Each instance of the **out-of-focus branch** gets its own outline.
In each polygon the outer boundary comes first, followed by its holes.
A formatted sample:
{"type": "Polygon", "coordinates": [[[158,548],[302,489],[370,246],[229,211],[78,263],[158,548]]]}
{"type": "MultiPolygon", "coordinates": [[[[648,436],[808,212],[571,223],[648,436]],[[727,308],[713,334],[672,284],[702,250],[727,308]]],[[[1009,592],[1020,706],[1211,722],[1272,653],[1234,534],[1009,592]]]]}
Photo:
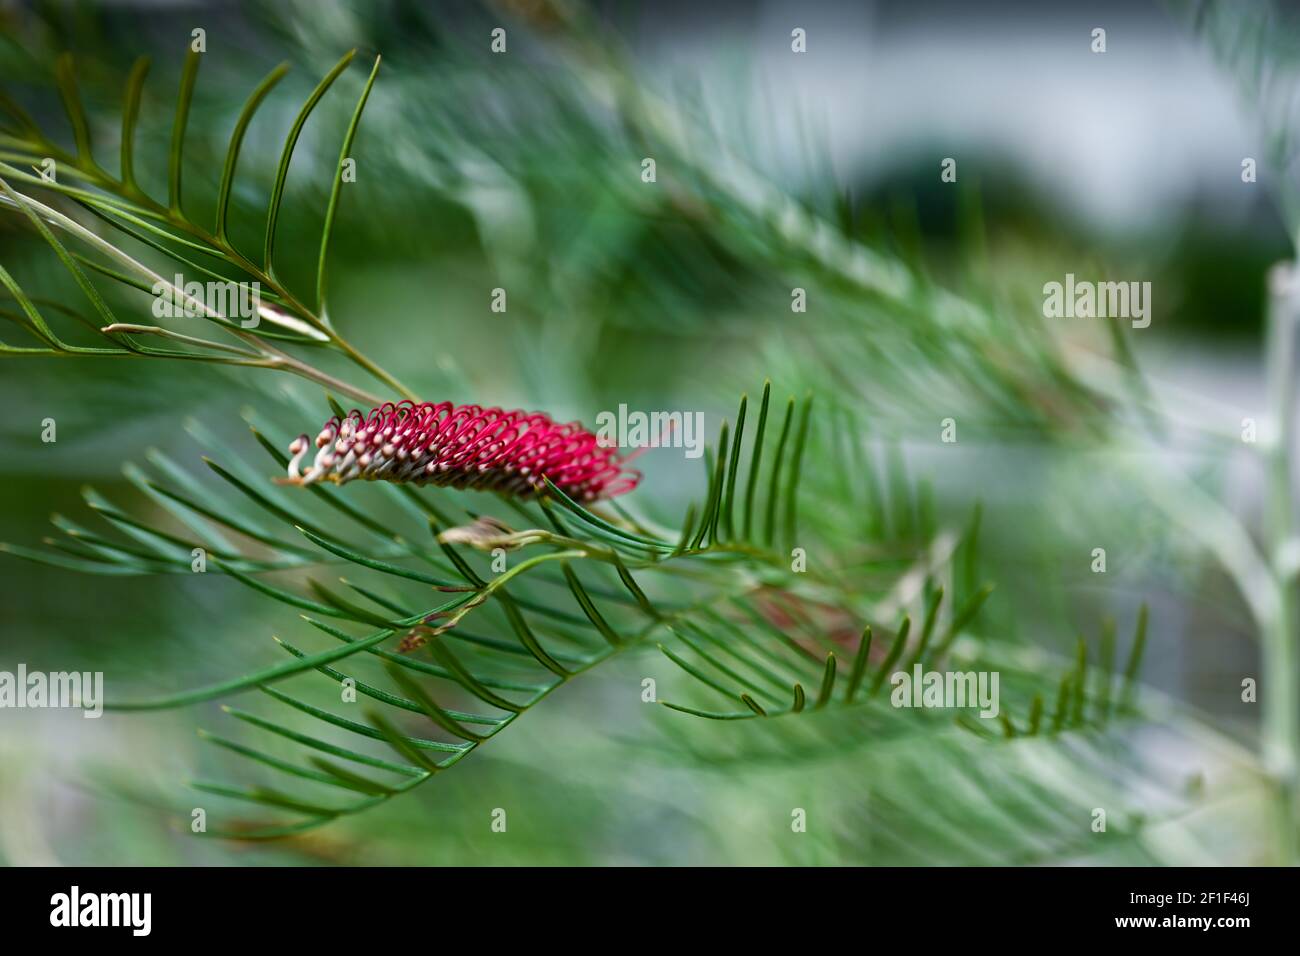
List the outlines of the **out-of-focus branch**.
{"type": "Polygon", "coordinates": [[[1276,615],[1263,634],[1264,762],[1278,789],[1279,809],[1287,841],[1282,862],[1291,864],[1300,852],[1296,823],[1300,816],[1300,663],[1297,628],[1297,580],[1291,558],[1297,547],[1293,496],[1295,424],[1297,326],[1300,322],[1300,267],[1289,263],[1277,265],[1270,275],[1267,356],[1267,379],[1272,425],[1266,446],[1268,483],[1268,535],[1271,552],[1271,580],[1277,591],[1276,615]]]}

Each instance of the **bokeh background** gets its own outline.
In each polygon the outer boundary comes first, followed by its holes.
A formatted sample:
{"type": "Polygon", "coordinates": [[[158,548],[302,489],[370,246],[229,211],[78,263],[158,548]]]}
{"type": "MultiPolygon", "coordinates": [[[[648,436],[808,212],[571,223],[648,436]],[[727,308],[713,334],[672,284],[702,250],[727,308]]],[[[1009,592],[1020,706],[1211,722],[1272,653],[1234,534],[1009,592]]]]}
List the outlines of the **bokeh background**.
{"type": "MultiPolygon", "coordinates": [[[[843,237],[986,305],[1006,322],[985,338],[1013,350],[1022,315],[1037,323],[1042,285],[1067,273],[1153,282],[1154,321],[1130,340],[1161,399],[1177,416],[1228,434],[1265,413],[1262,342],[1267,269],[1291,255],[1285,129],[1291,67],[1260,46],[1261,70],[1220,55],[1261,7],[1242,3],[1238,22],[1189,4],[747,3],[591,4],[582,16],[631,84],[691,120],[675,154],[658,153],[658,188],[640,182],[640,161],[657,143],[638,123],[653,107],[600,85],[545,4],[376,2],[0,4],[0,75],[5,91],[69,142],[51,75],[54,55],[71,50],[97,132],[111,149],[125,76],[137,54],[154,58],[136,146],[144,182],[163,183],[176,80],[191,28],[208,36],[186,147],[186,199],[211,210],[229,131],[250,88],[280,60],[294,68],[250,129],[234,198],[236,239],[254,244],[283,132],[318,78],[350,47],[385,58],[354,149],[358,181],[346,188],[332,253],[331,312],[340,328],[425,397],[538,408],[587,421],[616,406],[705,410],[710,430],[769,375],[780,393],[832,388],[871,423],[861,442],[887,438],[953,521],[983,503],[983,545],[998,588],[986,626],[1004,638],[1064,655],[1108,615],[1129,629],[1142,601],[1152,610],[1144,679],[1193,725],[1139,729],[1129,741],[1147,762],[1120,783],[1134,820],[1166,810],[1167,793],[1198,798],[1174,825],[1136,834],[1136,858],[1077,839],[1039,848],[1044,862],[1268,862],[1277,848],[1258,786],[1258,710],[1240,700],[1241,678],[1258,676],[1257,634],[1231,584],[1129,472],[1159,476],[1155,462],[1210,476],[1212,498],[1258,530],[1263,474],[1249,449],[1176,431],[1125,453],[1088,436],[1068,406],[982,402],[947,388],[963,360],[938,326],[887,310],[817,265],[815,236],[774,241],[719,183],[733,155],[843,237]],[[962,430],[956,448],[937,446],[938,421],[952,414],[962,430]],[[510,55],[490,54],[489,31],[506,26],[510,55]],[[1089,552],[1100,545],[1110,556],[1105,578],[1090,572],[1089,552]],[[809,289],[809,314],[790,314],[791,287],[809,289]],[[488,310],[496,286],[509,288],[508,314],[488,310]],[[958,183],[939,182],[942,158],[958,159],[958,183]],[[1259,159],[1259,182],[1242,183],[1241,158],[1259,159]],[[844,351],[844,323],[863,319],[859,341],[844,351]],[[791,28],[807,30],[808,53],[790,53],[791,28]],[[1092,28],[1107,29],[1106,54],[1090,52],[1092,28]]],[[[194,731],[223,721],[217,703],[162,715],[0,712],[0,859],[7,863],[735,864],[993,861],[976,849],[924,851],[932,824],[874,810],[872,793],[898,771],[860,737],[808,757],[639,704],[640,678],[671,671],[652,647],[570,685],[454,772],[386,806],[290,843],[247,846],[193,838],[110,785],[121,778],[173,798],[211,760],[194,731]],[[509,835],[489,833],[489,813],[512,807],[509,835]],[[790,834],[792,806],[809,809],[810,833],[790,834]]],[[[157,448],[190,467],[207,451],[185,428],[194,419],[234,448],[247,450],[246,408],[281,424],[284,440],[319,423],[297,421],[287,395],[312,388],[265,372],[138,361],[4,358],[0,365],[0,540],[37,548],[56,514],[84,520],[83,485],[119,502],[140,502],[121,469],[157,448]],[[38,440],[45,417],[58,421],[57,444],[38,440]]],[[[289,618],[220,576],[93,577],[0,555],[0,668],[100,670],[121,697],[172,691],[251,670],[273,658],[269,637],[289,618]]],[[[338,142],[366,73],[357,63],[312,119],[296,152],[280,239],[285,279],[309,286],[338,142]]],[[[32,290],[66,300],[70,283],[48,250],[9,213],[0,218],[0,261],[32,290]]],[[[699,487],[693,463],[666,452],[644,455],[646,508],[672,522],[699,487]]],[[[1081,351],[1114,354],[1104,332],[1066,320],[1052,333],[1081,351]]],[[[918,806],[943,804],[942,752],[927,750],[918,806]]],[[[993,826],[973,811],[964,835],[978,846],[993,826]]],[[[983,800],[995,803],[1000,771],[990,762],[983,800]]]]}

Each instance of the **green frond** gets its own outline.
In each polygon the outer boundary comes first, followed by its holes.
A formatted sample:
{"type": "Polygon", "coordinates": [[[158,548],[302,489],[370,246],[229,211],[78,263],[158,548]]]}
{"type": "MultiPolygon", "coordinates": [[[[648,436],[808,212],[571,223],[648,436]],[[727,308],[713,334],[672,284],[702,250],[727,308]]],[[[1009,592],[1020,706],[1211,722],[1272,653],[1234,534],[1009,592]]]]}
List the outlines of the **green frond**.
{"type": "MultiPolygon", "coordinates": [[[[33,253],[0,266],[0,358],[39,357],[89,373],[96,358],[209,363],[249,426],[247,435],[205,396],[149,395],[160,421],[193,416],[178,435],[163,427],[116,487],[84,487],[71,507],[60,500],[43,543],[0,544],[7,558],[110,579],[96,586],[174,588],[177,617],[143,634],[143,655],[200,656],[182,676],[143,666],[110,683],[108,711],[178,711],[203,723],[193,782],[218,838],[276,841],[350,819],[335,835],[346,840],[374,810],[392,833],[428,808],[397,799],[429,782],[440,811],[492,773],[527,762],[550,783],[577,733],[601,740],[590,752],[624,769],[629,746],[767,807],[794,805],[802,787],[837,818],[819,844],[828,861],[928,864],[1152,863],[1199,846],[1191,818],[1231,794],[1198,791],[1161,751],[1215,753],[1244,781],[1283,784],[1271,767],[1141,680],[1149,614],[1076,607],[1051,554],[1038,561],[1036,527],[1009,508],[995,463],[968,475],[928,429],[959,413],[963,437],[1066,453],[1122,450],[1167,425],[1126,331],[1082,346],[969,263],[987,247],[977,193],[962,192],[956,269],[941,268],[906,202],[890,213],[889,237],[853,221],[870,210],[845,196],[787,189],[692,96],[660,98],[593,23],[563,20],[536,43],[566,42],[565,70],[545,71],[504,56],[490,80],[441,42],[430,64],[384,54],[357,75],[357,37],[280,58],[331,65],[288,103],[287,65],[263,66],[222,94],[195,51],[161,80],[142,56],[103,93],[81,86],[118,68],[48,56],[51,115],[0,94],[0,210],[33,253]],[[613,395],[691,403],[718,428],[697,461],[644,460],[644,483],[615,499],[577,501],[550,481],[518,498],[381,480],[300,487],[285,482],[288,440],[326,418],[408,397],[406,375],[434,398],[540,406],[582,420],[613,395]],[[463,272],[466,290],[511,286],[511,316],[461,341],[448,316],[482,307],[421,292],[403,305],[380,265],[339,283],[363,245],[425,261],[408,234],[437,245],[435,283],[463,272]],[[562,688],[603,675],[614,689],[599,722],[557,707],[507,760],[474,761],[482,776],[450,771],[562,688]],[[176,276],[262,289],[257,316],[242,317],[170,287],[176,276]],[[924,701],[921,676],[991,681],[993,704],[924,701]],[[363,119],[384,153],[343,210],[363,119]],[[786,279],[815,289],[808,329],[782,326],[786,279]],[[673,338],[672,360],[641,368],[650,311],[673,338]],[[660,159],[661,188],[628,187],[629,150],[660,159]],[[141,318],[159,287],[197,309],[141,318]],[[355,343],[363,340],[402,362],[396,377],[355,343]],[[116,175],[97,158],[121,124],[116,175]],[[393,327],[381,314],[410,305],[420,320],[393,327]],[[418,118],[395,106],[418,95],[431,104],[418,118]],[[1111,827],[1094,836],[1088,817],[1103,807],[1111,827]],[[219,607],[224,631],[203,629],[219,607]]],[[[92,410],[67,457],[85,474],[140,434],[90,376],[65,399],[92,410]]],[[[1265,626],[1289,620],[1267,615],[1288,522],[1262,547],[1250,527],[1226,535],[1233,580],[1265,626]]],[[[1217,52],[1262,91],[1258,69],[1288,57],[1254,17],[1250,29],[1217,52]]],[[[191,796],[142,797],[151,814],[186,812],[191,796]]],[[[1196,30],[1227,16],[1225,3],[1196,4],[1196,30]]],[[[1268,141],[1283,160],[1292,142],[1268,141]]]]}

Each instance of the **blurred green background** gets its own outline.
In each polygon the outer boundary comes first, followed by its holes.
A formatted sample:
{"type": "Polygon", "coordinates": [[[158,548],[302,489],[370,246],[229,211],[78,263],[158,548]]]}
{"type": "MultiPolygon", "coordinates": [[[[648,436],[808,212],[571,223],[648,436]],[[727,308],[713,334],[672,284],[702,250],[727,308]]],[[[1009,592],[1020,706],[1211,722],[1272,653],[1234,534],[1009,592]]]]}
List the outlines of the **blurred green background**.
{"type": "MultiPolygon", "coordinates": [[[[1126,632],[1143,600],[1152,608],[1145,678],[1180,717],[1137,727],[1097,765],[1124,810],[1111,843],[1091,840],[1085,822],[1010,862],[1267,862],[1276,848],[1254,759],[1259,715],[1240,700],[1240,679],[1259,673],[1252,627],[1228,581],[1155,507],[1081,409],[1091,401],[1024,367],[1018,336],[1036,336],[1042,284],[1070,272],[1153,282],[1156,319],[1132,344],[1175,411],[1229,433],[1263,409],[1260,348],[1267,268],[1291,254],[1280,182],[1241,183],[1239,156],[1268,153],[1267,135],[1178,7],[1114,3],[1081,13],[1010,3],[970,11],[965,4],[599,4],[581,20],[630,79],[627,90],[603,85],[588,52],[542,4],[404,3],[96,3],[0,5],[3,90],[70,144],[52,77],[53,56],[69,50],[109,169],[123,84],[137,54],[153,57],[136,143],[142,184],[162,196],[176,82],[192,28],[208,35],[186,146],[186,203],[198,220],[211,218],[228,134],[250,89],[280,60],[294,67],[250,127],[233,198],[233,241],[255,249],[283,132],[319,77],[350,47],[362,53],[305,128],[290,176],[277,271],[291,285],[311,287],[325,199],[342,135],[374,52],[384,59],[354,150],[358,181],[345,187],[331,255],[331,317],[350,338],[426,399],[536,408],[588,423],[616,406],[705,410],[709,432],[769,375],[781,397],[811,388],[854,411],[848,442],[899,450],[912,477],[928,482],[940,520],[960,523],[980,501],[985,562],[998,588],[985,625],[999,640],[1064,656],[1108,615],[1126,632]],[[827,269],[818,236],[782,233],[736,190],[725,156],[737,156],[838,237],[900,264],[925,290],[955,289],[998,319],[974,347],[929,321],[932,290],[909,316],[827,269]],[[693,131],[665,147],[638,90],[687,117],[693,131]],[[1019,398],[965,380],[962,370],[986,365],[1025,385],[1019,398]],[[1094,20],[1106,24],[1112,49],[1098,58],[1086,46],[1094,20]],[[957,448],[935,444],[943,416],[959,420],[957,448]],[[809,53],[790,59],[790,26],[809,29],[809,53]],[[1103,545],[1111,561],[1105,579],[1090,573],[1087,555],[1103,545]],[[510,55],[491,54],[489,31],[505,24],[510,55]],[[809,314],[790,314],[792,287],[809,290],[809,314]],[[958,157],[958,183],[939,182],[939,160],[958,157]],[[643,156],[657,156],[658,183],[640,181],[643,156]],[[488,309],[495,287],[509,289],[508,313],[488,309]]],[[[117,795],[116,780],[183,802],[184,781],[222,762],[194,733],[228,723],[217,702],[159,715],[0,712],[0,860],[10,864],[813,864],[994,862],[1016,771],[1061,783],[1090,764],[1060,747],[980,759],[974,794],[953,789],[942,744],[884,746],[851,723],[828,732],[737,728],[642,705],[641,678],[674,679],[653,645],[581,678],[457,769],[408,795],[290,843],[241,845],[193,838],[155,808],[117,795]],[[793,807],[808,810],[808,833],[791,833],[793,807]],[[506,835],[489,830],[496,807],[511,814],[506,835]]],[[[254,447],[241,414],[252,408],[281,445],[324,420],[302,420],[288,394],[321,404],[312,385],[270,372],[138,360],[6,357],[0,364],[0,541],[38,548],[54,513],[86,520],[81,488],[149,510],[120,469],[156,447],[189,467],[210,450],[185,430],[193,418],[241,453],[254,447]],[[58,442],[39,441],[42,419],[57,420],[58,442]]],[[[260,667],[293,617],[218,575],[90,577],[0,555],[0,668],[104,670],[110,693],[129,699],[198,685],[260,667]]],[[[1261,477],[1248,453],[1174,431],[1141,451],[1210,478],[1213,496],[1254,525],[1261,477]]],[[[76,292],[47,248],[11,213],[0,217],[0,261],[33,294],[70,302],[76,292]]],[[[699,487],[699,464],[665,451],[643,455],[639,507],[672,525],[699,487]]],[[[820,483],[852,462],[825,454],[803,502],[833,524],[836,504],[820,483]]],[[[1068,352],[1115,354],[1103,331],[1084,325],[1049,330],[1068,352]]],[[[104,286],[118,309],[144,319],[149,299],[104,286]]]]}

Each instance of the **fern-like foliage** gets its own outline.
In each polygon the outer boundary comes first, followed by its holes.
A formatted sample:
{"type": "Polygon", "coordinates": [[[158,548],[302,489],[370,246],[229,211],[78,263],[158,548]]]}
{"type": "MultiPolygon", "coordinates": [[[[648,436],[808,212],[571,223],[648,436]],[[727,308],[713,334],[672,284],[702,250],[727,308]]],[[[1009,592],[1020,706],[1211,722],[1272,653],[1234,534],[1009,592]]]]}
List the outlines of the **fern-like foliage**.
{"type": "MultiPolygon", "coordinates": [[[[812,419],[806,404],[788,400],[779,431],[769,428],[770,386],[764,388],[754,429],[747,434],[748,399],[742,399],[734,433],[724,421],[701,495],[672,532],[639,521],[621,508],[607,515],[576,504],[553,486],[535,501],[501,500],[492,513],[460,506],[406,486],[379,483],[392,523],[350,502],[351,488],[278,489],[231,451],[230,467],[206,460],[226,494],[210,492],[167,455],[153,454],[151,472],[132,467],[126,472],[138,489],[175,520],[177,532],[161,528],[86,490],[86,503],[116,534],[56,518],[62,536],[48,553],[6,544],[16,556],[77,570],[109,574],[192,573],[196,553],[240,584],[300,612],[309,631],[334,642],[319,651],[277,637],[287,660],[236,678],[147,700],[109,703],[119,711],[173,708],[257,689],[284,707],[277,718],[230,705],[228,714],[257,730],[298,744],[307,760],[292,761],[225,734],[205,733],[205,739],[278,775],[281,781],[241,786],[204,781],[195,784],[205,792],[296,814],[295,820],[235,821],[210,833],[248,838],[286,836],[374,806],[449,769],[568,681],[621,652],[671,636],[703,663],[697,666],[664,645],[665,653],[695,677],[747,707],[726,715],[670,704],[687,713],[730,719],[867,703],[896,665],[938,662],[968,628],[990,589],[982,587],[940,628],[943,588],[932,588],[918,640],[909,645],[907,617],[875,670],[869,669],[870,639],[859,642],[849,673],[839,678],[833,622],[871,620],[897,600],[896,586],[845,587],[843,570],[798,570],[778,548],[796,539],[802,460],[812,419]],[[280,688],[281,682],[313,671],[329,679],[336,700],[365,698],[364,721],[280,688]],[[486,569],[481,551],[519,555],[504,572],[486,569]],[[348,577],[331,584],[319,572],[339,562],[349,566],[348,577]],[[705,673],[704,665],[737,682],[733,691],[705,673]],[[796,638],[787,633],[786,615],[806,630],[796,638]],[[266,579],[277,572],[294,580],[286,586],[266,579]],[[397,754],[377,755],[373,743],[387,744],[397,754]],[[342,793],[331,800],[316,793],[322,787],[342,793]],[[311,718],[305,731],[290,716],[311,718]],[[801,679],[818,690],[806,696],[801,679]]],[[[928,581],[946,570],[961,548],[950,546],[925,555],[920,568],[928,581]]],[[[255,425],[251,433],[277,471],[287,463],[275,444],[255,425]]],[[[196,421],[190,430],[209,452],[223,448],[218,436],[196,421]]],[[[1074,700],[1071,723],[1078,723],[1081,689],[1074,700]]]]}
{"type": "MultiPolygon", "coordinates": [[[[208,834],[249,839],[285,838],[378,806],[447,771],[565,685],[616,656],[661,653],[683,673],[682,693],[661,709],[666,754],[704,764],[783,762],[844,752],[848,733],[874,747],[923,739],[954,750],[954,767],[1027,745],[1051,757],[1142,713],[1134,700],[1147,618],[1140,617],[1122,667],[1113,628],[1105,628],[1097,660],[1057,661],[982,634],[981,617],[993,592],[979,562],[980,513],[958,523],[942,519],[928,484],[912,482],[897,448],[872,457],[853,375],[871,366],[887,395],[960,390],[1036,429],[1058,424],[1068,406],[1104,417],[1106,402],[1067,370],[1050,336],[1035,323],[1018,339],[993,327],[990,307],[960,301],[926,282],[919,269],[827,234],[822,223],[780,196],[701,168],[691,186],[704,196],[728,191],[735,235],[760,236],[760,260],[798,243],[816,251],[812,264],[842,284],[841,312],[823,342],[839,343],[816,369],[835,387],[775,400],[770,383],[721,427],[690,505],[673,520],[645,488],[632,497],[583,507],[554,486],[526,500],[400,486],[281,488],[287,438],[323,417],[324,404],[287,396],[287,407],[250,415],[250,440],[230,448],[210,422],[189,423],[210,474],[200,476],[161,451],[125,473],[148,508],[126,506],[91,488],[83,495],[98,524],[58,515],[47,549],[1,545],[11,555],[68,571],[119,576],[215,573],[300,616],[292,638],[276,636],[280,659],[248,673],[146,699],[109,701],[115,711],[156,711],[233,698],[224,727],[202,736],[244,766],[236,780],[197,780],[198,791],[257,808],[257,816],[221,811],[208,834]],[[892,673],[958,666],[1001,674],[1004,705],[994,724],[888,707],[884,697],[892,673]],[[694,728],[712,726],[735,733],[710,750],[694,728]],[[919,355],[927,372],[910,382],[899,354],[919,355]],[[945,331],[939,346],[923,334],[922,320],[945,331]]],[[[286,73],[278,66],[251,91],[228,140],[211,225],[197,223],[182,187],[186,133],[200,63],[192,53],[183,66],[168,155],[167,198],[149,196],[138,179],[134,142],[149,64],[137,62],[123,95],[118,173],[100,165],[70,59],[60,60],[56,76],[76,147],[66,151],[13,100],[0,100],[10,122],[0,135],[2,204],[55,254],[91,311],[38,299],[1,266],[0,279],[15,307],[0,312],[31,341],[0,341],[3,356],[146,357],[287,371],[321,386],[335,415],[336,398],[371,403],[412,393],[344,337],[326,307],[328,256],[347,160],[380,65],[376,59],[357,100],[332,175],[312,290],[294,290],[277,275],[277,236],[293,154],[307,121],[355,57],[348,53],[327,73],[294,117],[274,171],[259,251],[239,247],[231,236],[232,197],[248,127],[286,73]],[[171,286],[161,261],[197,277],[260,283],[265,307],[255,328],[203,306],[212,339],[165,325],[124,321],[97,283],[127,294],[171,286]],[[350,362],[386,389],[381,396],[321,369],[315,357],[327,352],[350,362]],[[81,346],[63,325],[93,329],[98,344],[81,346]],[[62,179],[41,175],[44,159],[53,158],[62,179]]],[[[625,121],[685,162],[692,151],[666,131],[662,105],[632,98],[625,121]]],[[[1028,775],[1010,816],[1043,809],[1060,795],[1028,775]]],[[[969,849],[944,819],[926,820],[934,859],[969,849]]],[[[873,834],[915,808],[882,784],[873,834]]],[[[589,67],[599,81],[608,63],[589,67]]]]}
{"type": "Polygon", "coordinates": [[[266,210],[263,246],[259,253],[237,249],[230,231],[231,196],[245,134],[256,113],[288,69],[283,65],[273,70],[251,93],[231,134],[218,189],[214,221],[210,229],[187,215],[182,183],[185,137],[201,56],[191,50],[182,72],[169,154],[166,203],[147,194],[136,179],[134,141],[149,62],[142,58],[131,72],[124,96],[119,174],[114,176],[97,162],[71,56],[60,57],[57,68],[58,87],[76,142],[73,153],[61,148],[18,103],[5,96],[0,105],[13,124],[0,134],[0,203],[19,213],[52,249],[88,302],[92,313],[60,307],[72,320],[97,332],[104,344],[82,347],[59,333],[8,270],[0,269],[0,281],[18,307],[3,314],[40,344],[34,346],[0,343],[0,355],[55,355],[93,357],[149,357],[284,370],[313,379],[357,399],[372,401],[375,395],[319,371],[313,364],[288,354],[284,348],[325,349],[344,355],[394,391],[408,395],[401,385],[337,333],[326,309],[327,258],[342,188],[344,161],[349,154],[380,62],[377,57],[346,129],[324,216],[313,296],[294,292],[276,274],[276,238],[292,156],[309,116],[356,55],[348,52],[323,78],[302,107],[286,135],[266,210]],[[224,339],[208,339],[159,324],[121,322],[86,270],[150,295],[166,294],[226,335],[224,339]],[[242,321],[190,295],[126,249],[126,242],[136,242],[198,278],[256,286],[261,304],[256,325],[242,321]],[[50,191],[72,203],[75,211],[110,229],[108,239],[73,216],[20,191],[13,185],[50,191]],[[70,248],[56,233],[74,238],[80,248],[70,248]],[[161,338],[169,347],[148,344],[161,338]]]}

